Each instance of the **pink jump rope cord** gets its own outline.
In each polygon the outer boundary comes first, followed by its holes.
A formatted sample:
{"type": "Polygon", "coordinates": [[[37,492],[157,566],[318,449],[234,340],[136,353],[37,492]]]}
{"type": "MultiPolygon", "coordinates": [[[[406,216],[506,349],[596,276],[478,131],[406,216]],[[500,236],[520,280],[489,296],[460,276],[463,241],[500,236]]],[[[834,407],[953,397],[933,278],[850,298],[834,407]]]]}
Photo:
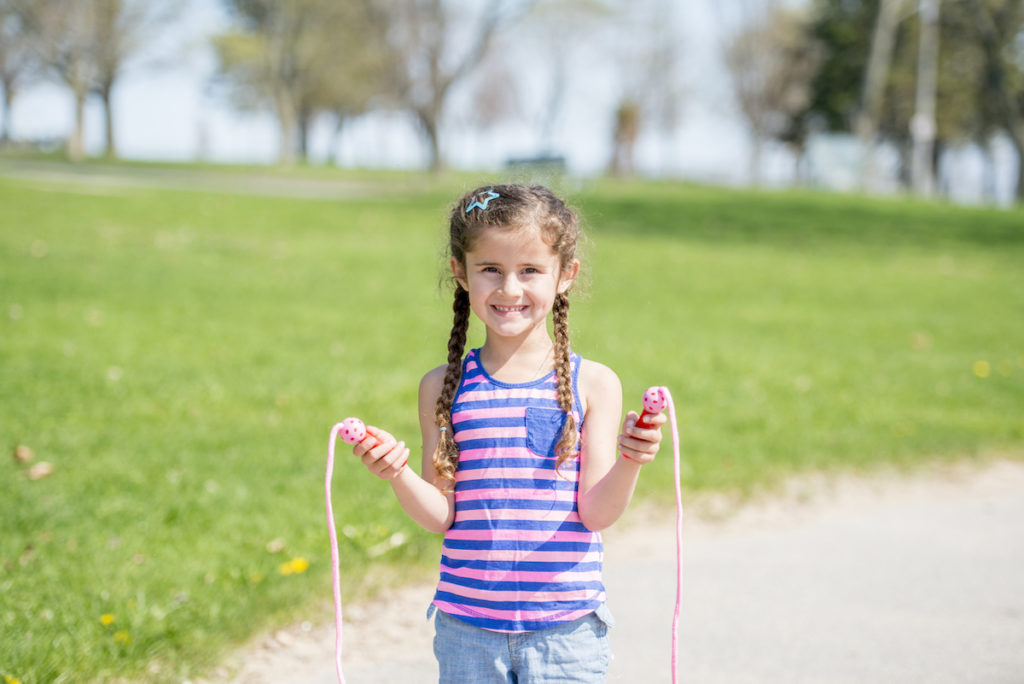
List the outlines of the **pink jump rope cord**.
{"type": "MultiPolygon", "coordinates": [[[[636,424],[641,427],[650,427],[645,420],[647,416],[658,413],[667,408],[672,437],[674,464],[674,479],[677,511],[676,522],[677,589],[672,631],[671,671],[673,684],[677,683],[678,651],[678,631],[681,608],[682,562],[682,521],[683,513],[681,491],[680,454],[678,431],[673,400],[667,387],[652,387],[645,392],[643,399],[644,410],[636,424]]],[[[325,480],[326,513],[330,539],[332,570],[332,580],[335,614],[336,638],[335,658],[339,684],[346,684],[342,667],[342,608],[340,584],[340,563],[331,497],[331,486],[336,438],[340,432],[344,441],[354,445],[365,438],[366,430],[362,421],[357,418],[347,418],[341,422],[334,425],[330,433],[325,480]]]]}
{"type": "Polygon", "coordinates": [[[340,432],[344,441],[350,444],[356,444],[366,437],[365,425],[357,418],[347,418],[341,422],[334,425],[330,433],[325,480],[326,513],[330,539],[333,593],[335,613],[336,638],[335,658],[339,684],[344,684],[345,680],[342,667],[342,609],[340,579],[340,562],[331,496],[331,488],[336,438],[340,432]]]}
{"type": "Polygon", "coordinates": [[[681,609],[682,563],[682,526],[683,512],[681,490],[681,459],[677,423],[673,400],[667,387],[651,387],[643,395],[642,402],[644,409],[637,421],[636,426],[644,428],[651,427],[646,418],[651,415],[660,413],[667,408],[672,438],[674,465],[674,479],[676,502],[676,575],[677,589],[672,631],[671,668],[673,684],[677,681],[678,657],[678,632],[681,609]]]}

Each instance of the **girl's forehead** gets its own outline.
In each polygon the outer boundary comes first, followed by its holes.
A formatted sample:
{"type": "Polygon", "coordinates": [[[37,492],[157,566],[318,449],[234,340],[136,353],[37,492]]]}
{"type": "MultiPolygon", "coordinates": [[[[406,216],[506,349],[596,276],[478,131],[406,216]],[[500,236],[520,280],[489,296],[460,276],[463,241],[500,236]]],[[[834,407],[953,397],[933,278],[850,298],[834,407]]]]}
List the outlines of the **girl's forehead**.
{"type": "Polygon", "coordinates": [[[528,255],[536,259],[557,258],[557,254],[544,238],[540,229],[532,225],[522,227],[492,228],[481,231],[473,240],[468,253],[475,255],[485,254],[490,255],[500,254],[506,258],[516,255],[523,256],[528,255]]]}

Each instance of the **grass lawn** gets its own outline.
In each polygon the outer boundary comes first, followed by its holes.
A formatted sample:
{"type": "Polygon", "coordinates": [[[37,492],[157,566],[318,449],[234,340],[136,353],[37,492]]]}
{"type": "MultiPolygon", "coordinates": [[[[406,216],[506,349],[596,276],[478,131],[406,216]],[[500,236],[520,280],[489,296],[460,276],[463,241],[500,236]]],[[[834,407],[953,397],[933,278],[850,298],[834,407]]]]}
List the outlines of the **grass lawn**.
{"type": "MultiPolygon", "coordinates": [[[[0,675],[30,682],[73,682],[127,678],[174,682],[203,673],[230,646],[269,626],[330,601],[329,554],[321,494],[328,430],[339,418],[356,414],[416,443],[415,389],[423,372],[444,360],[451,296],[440,287],[445,210],[460,188],[377,179],[381,192],[356,200],[310,200],[148,189],[123,190],[0,179],[0,449],[31,448],[32,462],[0,458],[0,675]],[[28,473],[45,460],[53,474],[34,480],[28,473]]],[[[802,193],[762,194],[677,185],[596,183],[566,193],[581,210],[590,235],[584,266],[590,281],[571,312],[574,348],[618,371],[632,407],[648,384],[669,385],[680,411],[686,489],[751,491],[808,469],[857,469],[1024,452],[1024,213],[802,193]]],[[[409,573],[434,573],[439,542],[404,518],[387,487],[346,459],[344,448],[335,469],[334,499],[347,599],[409,573]]],[[[668,500],[672,483],[669,457],[646,468],[638,496],[668,500]]],[[[483,342],[477,325],[470,344],[483,342]]]]}

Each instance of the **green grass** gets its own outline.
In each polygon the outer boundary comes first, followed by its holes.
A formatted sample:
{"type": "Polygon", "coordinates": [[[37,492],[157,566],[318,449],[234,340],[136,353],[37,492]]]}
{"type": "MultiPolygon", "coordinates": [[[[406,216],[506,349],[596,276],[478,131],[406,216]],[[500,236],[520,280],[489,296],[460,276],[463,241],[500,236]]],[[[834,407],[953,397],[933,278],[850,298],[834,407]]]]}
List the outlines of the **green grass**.
{"type": "MultiPolygon", "coordinates": [[[[320,608],[330,599],[329,555],[321,496],[329,426],[346,415],[359,415],[409,440],[416,440],[415,392],[421,373],[442,361],[449,323],[449,295],[439,289],[444,214],[455,184],[394,182],[377,176],[380,195],[345,201],[261,198],[162,190],[117,191],[0,180],[0,449],[25,444],[55,469],[50,477],[30,481],[26,464],[0,459],[0,673],[31,682],[108,680],[119,677],[174,681],[203,672],[229,647],[259,630],[320,608]],[[309,571],[282,575],[281,566],[294,558],[308,559],[309,571]]],[[[574,348],[618,371],[632,406],[648,384],[669,385],[680,413],[687,490],[756,490],[795,472],[818,469],[868,470],[887,463],[907,467],[940,459],[1022,454],[1024,433],[1024,213],[798,193],[758,194],[663,184],[601,184],[570,193],[590,232],[585,265],[591,282],[572,310],[574,348]]],[[[373,590],[375,577],[434,572],[439,542],[404,518],[388,488],[351,461],[339,452],[334,491],[347,599],[373,590]],[[386,551],[396,532],[406,541],[386,551]]],[[[644,471],[639,496],[661,501],[671,497],[671,460],[663,456],[644,471]]]]}

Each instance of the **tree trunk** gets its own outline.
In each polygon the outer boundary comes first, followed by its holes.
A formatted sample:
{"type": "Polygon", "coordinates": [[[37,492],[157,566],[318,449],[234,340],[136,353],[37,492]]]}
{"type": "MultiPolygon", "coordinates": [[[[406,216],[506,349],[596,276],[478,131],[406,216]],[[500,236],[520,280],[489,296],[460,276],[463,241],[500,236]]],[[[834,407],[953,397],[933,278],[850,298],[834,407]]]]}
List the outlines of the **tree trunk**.
{"type": "Polygon", "coordinates": [[[912,187],[915,194],[926,197],[934,194],[935,180],[933,170],[936,129],[935,112],[939,41],[939,0],[919,0],[919,52],[918,56],[915,110],[910,126],[913,145],[911,177],[912,187]]]}
{"type": "Polygon", "coordinates": [[[892,57],[896,31],[903,0],[880,0],[879,10],[872,38],[868,64],[866,70],[862,92],[861,105],[856,117],[855,128],[862,149],[863,159],[861,166],[860,183],[862,190],[870,190],[875,184],[874,150],[876,141],[879,118],[887,79],[892,57]]]}
{"type": "Polygon", "coordinates": [[[116,159],[117,155],[113,119],[112,100],[112,83],[104,83],[101,89],[100,95],[103,103],[105,122],[105,156],[116,159]]]}
{"type": "Polygon", "coordinates": [[[991,140],[987,140],[977,143],[982,155],[983,162],[982,175],[982,198],[993,204],[997,199],[997,176],[995,155],[992,148],[992,144],[991,140]]]}
{"type": "Polygon", "coordinates": [[[327,164],[330,166],[339,166],[340,155],[338,149],[341,144],[342,135],[345,125],[346,118],[341,112],[335,112],[335,126],[331,138],[331,142],[328,148],[328,153],[327,164]]]}
{"type": "Polygon", "coordinates": [[[3,83],[3,90],[2,112],[3,120],[3,127],[0,133],[0,146],[12,142],[13,137],[11,121],[13,98],[14,100],[13,85],[9,83],[3,83]]]}
{"type": "Polygon", "coordinates": [[[758,131],[753,131],[752,135],[749,165],[750,183],[755,187],[760,187],[763,181],[762,174],[762,154],[764,142],[764,135],[758,131]]]}
{"type": "Polygon", "coordinates": [[[278,163],[288,167],[294,164],[296,160],[296,144],[298,137],[298,118],[290,98],[285,93],[278,93],[275,98],[280,133],[278,163]]]}
{"type": "Polygon", "coordinates": [[[792,185],[798,187],[805,187],[810,184],[807,172],[806,147],[805,141],[791,143],[788,148],[793,158],[793,166],[792,185]]]}
{"type": "Polygon", "coordinates": [[[67,151],[69,159],[73,162],[80,162],[85,158],[84,139],[84,112],[86,96],[86,92],[76,92],[74,96],[75,104],[74,122],[72,130],[67,143],[67,151]]]}
{"type": "MultiPolygon", "coordinates": [[[[1024,201],[1024,110],[1014,92],[1003,61],[999,31],[996,20],[984,6],[980,0],[972,0],[971,4],[980,43],[985,55],[985,76],[989,90],[995,94],[997,106],[1002,116],[1004,127],[1016,152],[1018,160],[1018,172],[1014,198],[1019,202],[1024,201]]],[[[1021,11],[1019,6],[1007,5],[1010,10],[1021,11]]]]}
{"type": "Polygon", "coordinates": [[[308,162],[308,155],[309,149],[308,147],[311,124],[311,115],[307,112],[303,112],[299,117],[297,134],[298,160],[302,163],[308,162]]]}
{"type": "Polygon", "coordinates": [[[1018,166],[1015,193],[1015,198],[1018,203],[1024,202],[1024,131],[1020,131],[1015,135],[1010,137],[1017,155],[1018,166]]]}
{"type": "Polygon", "coordinates": [[[438,116],[435,112],[420,111],[417,115],[426,138],[428,158],[428,167],[432,173],[440,173],[444,168],[444,163],[441,154],[440,144],[438,130],[438,116]]]}

